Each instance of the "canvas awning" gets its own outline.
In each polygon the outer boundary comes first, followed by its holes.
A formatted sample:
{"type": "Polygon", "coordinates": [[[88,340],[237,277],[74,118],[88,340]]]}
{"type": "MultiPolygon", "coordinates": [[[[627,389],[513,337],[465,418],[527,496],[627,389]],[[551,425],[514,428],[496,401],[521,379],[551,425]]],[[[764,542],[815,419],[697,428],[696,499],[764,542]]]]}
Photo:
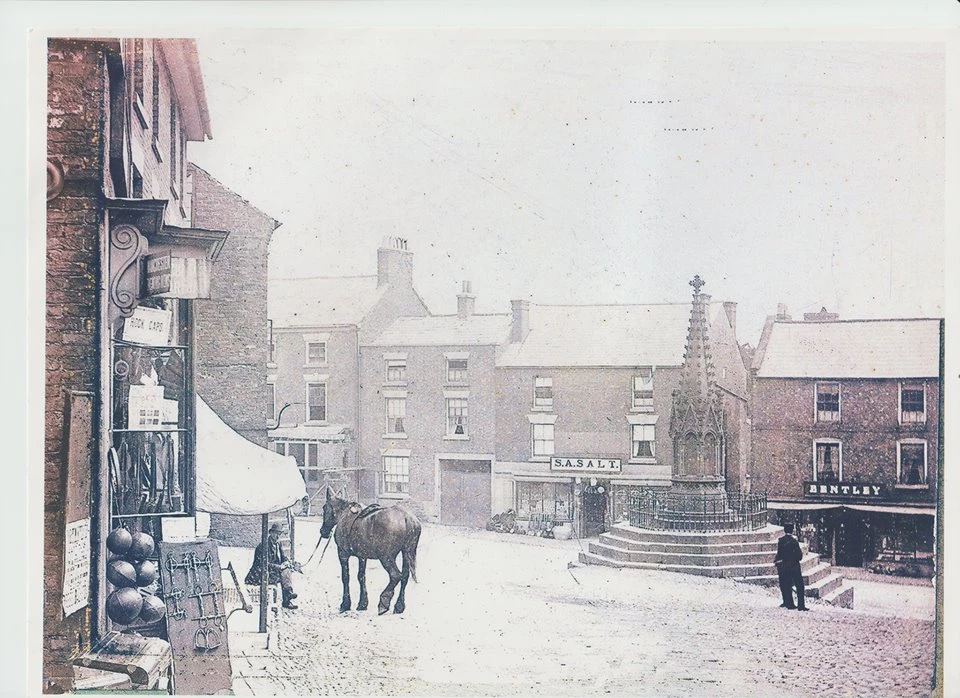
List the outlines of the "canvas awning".
{"type": "Polygon", "coordinates": [[[342,442],[346,440],[345,426],[339,425],[309,425],[299,424],[294,426],[280,426],[269,431],[269,437],[273,440],[333,442],[342,442]]]}
{"type": "Polygon", "coordinates": [[[875,505],[847,504],[846,508],[855,510],[873,512],[896,514],[908,514],[934,516],[937,510],[932,507],[913,507],[889,505],[875,505]]]}
{"type": "Polygon", "coordinates": [[[232,429],[197,395],[196,402],[196,507],[198,511],[223,514],[246,515],[268,514],[294,505],[306,495],[305,483],[294,458],[276,453],[249,441],[232,429]]]}

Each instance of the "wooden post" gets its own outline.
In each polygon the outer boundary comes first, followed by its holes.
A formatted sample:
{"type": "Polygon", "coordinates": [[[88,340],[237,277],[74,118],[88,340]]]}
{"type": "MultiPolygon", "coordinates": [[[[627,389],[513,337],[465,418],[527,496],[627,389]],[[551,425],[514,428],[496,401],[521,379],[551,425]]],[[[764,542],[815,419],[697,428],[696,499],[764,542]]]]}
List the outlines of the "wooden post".
{"type": "Polygon", "coordinates": [[[267,602],[269,562],[268,533],[268,514],[263,514],[261,525],[261,544],[262,558],[260,588],[259,633],[267,633],[267,602]]]}

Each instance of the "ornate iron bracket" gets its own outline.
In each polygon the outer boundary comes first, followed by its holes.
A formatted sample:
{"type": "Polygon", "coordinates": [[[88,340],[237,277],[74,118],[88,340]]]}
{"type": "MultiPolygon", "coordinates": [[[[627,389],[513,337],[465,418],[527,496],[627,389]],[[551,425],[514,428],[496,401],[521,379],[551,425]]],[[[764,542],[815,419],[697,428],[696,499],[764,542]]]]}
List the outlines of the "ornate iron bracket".
{"type": "Polygon", "coordinates": [[[143,253],[147,248],[147,241],[138,228],[130,224],[122,224],[111,228],[110,235],[111,277],[110,284],[110,298],[122,317],[129,317],[137,306],[140,286],[140,268],[139,261],[143,253]]]}

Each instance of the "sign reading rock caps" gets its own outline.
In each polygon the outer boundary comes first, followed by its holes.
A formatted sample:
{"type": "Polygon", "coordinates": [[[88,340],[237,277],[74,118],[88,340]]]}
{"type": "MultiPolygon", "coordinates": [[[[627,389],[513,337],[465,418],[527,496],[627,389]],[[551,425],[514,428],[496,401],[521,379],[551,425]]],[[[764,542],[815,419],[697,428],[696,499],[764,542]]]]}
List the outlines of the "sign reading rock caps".
{"type": "Polygon", "coordinates": [[[552,457],[550,463],[550,471],[557,471],[582,472],[593,473],[621,473],[621,459],[581,457],[552,457]]]}

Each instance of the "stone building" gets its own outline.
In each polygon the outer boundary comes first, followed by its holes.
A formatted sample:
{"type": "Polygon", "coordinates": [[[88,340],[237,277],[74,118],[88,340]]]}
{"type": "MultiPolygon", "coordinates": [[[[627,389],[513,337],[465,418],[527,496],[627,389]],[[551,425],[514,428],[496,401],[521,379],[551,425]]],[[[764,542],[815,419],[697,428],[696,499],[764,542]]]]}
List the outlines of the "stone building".
{"type": "Polygon", "coordinates": [[[387,238],[377,252],[377,274],[372,276],[271,279],[269,288],[270,358],[267,366],[268,404],[274,402],[274,422],[268,433],[272,448],[283,454],[296,457],[311,498],[328,485],[350,497],[375,491],[380,465],[358,461],[357,437],[360,415],[360,347],[399,316],[428,316],[428,309],[413,287],[413,253],[407,249],[406,239],[387,238]]]}
{"type": "Polygon", "coordinates": [[[909,564],[924,572],[933,563],[933,532],[940,453],[941,365],[942,321],[933,319],[841,320],[831,313],[806,314],[803,321],[792,321],[783,308],[778,315],[767,320],[753,364],[752,423],[753,485],[768,493],[770,508],[779,511],[779,520],[795,522],[812,549],[839,565],[909,564]]]}
{"type": "Polygon", "coordinates": [[[360,462],[379,471],[379,478],[362,497],[386,502],[400,498],[427,519],[441,523],[482,527],[491,516],[491,471],[495,458],[497,389],[495,363],[497,349],[506,339],[509,329],[509,314],[475,314],[475,300],[469,282],[464,282],[463,292],[458,295],[458,314],[397,318],[377,336],[360,347],[360,462]]]}

